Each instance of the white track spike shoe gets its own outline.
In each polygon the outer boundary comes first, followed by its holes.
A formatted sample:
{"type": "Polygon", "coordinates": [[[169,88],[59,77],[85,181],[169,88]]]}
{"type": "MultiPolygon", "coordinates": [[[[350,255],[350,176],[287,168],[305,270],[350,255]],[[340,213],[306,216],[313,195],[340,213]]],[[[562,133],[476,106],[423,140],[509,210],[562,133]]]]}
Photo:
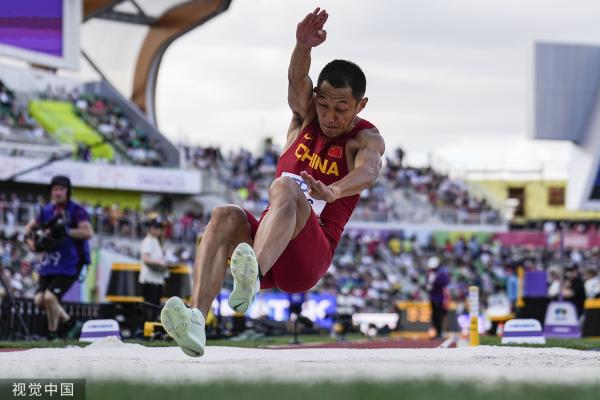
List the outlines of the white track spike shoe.
{"type": "Polygon", "coordinates": [[[229,296],[228,303],[232,310],[236,312],[245,313],[260,288],[260,282],[258,278],[259,272],[258,263],[253,249],[248,243],[240,243],[234,250],[231,257],[230,268],[234,281],[233,289],[229,296]]]}
{"type": "Polygon", "coordinates": [[[206,344],[205,319],[200,310],[196,308],[189,309],[179,297],[171,297],[165,304],[161,312],[161,321],[164,328],[170,336],[174,339],[185,354],[192,357],[199,357],[203,355],[206,344]]]}

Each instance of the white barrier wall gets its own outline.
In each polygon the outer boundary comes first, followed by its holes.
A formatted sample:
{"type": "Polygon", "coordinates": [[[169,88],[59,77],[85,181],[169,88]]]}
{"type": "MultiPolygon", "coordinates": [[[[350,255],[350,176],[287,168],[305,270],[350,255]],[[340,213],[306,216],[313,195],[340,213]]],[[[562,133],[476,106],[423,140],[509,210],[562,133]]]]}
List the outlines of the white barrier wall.
{"type": "MultiPolygon", "coordinates": [[[[15,181],[42,184],[48,184],[54,175],[64,175],[70,178],[74,186],[83,187],[138,191],[145,192],[179,194],[199,194],[201,190],[201,176],[199,171],[164,168],[108,165],[79,162],[68,160],[54,162],[43,168],[19,176],[15,181]]],[[[5,180],[13,175],[43,163],[44,160],[18,157],[0,156],[0,180],[5,180]]]]}

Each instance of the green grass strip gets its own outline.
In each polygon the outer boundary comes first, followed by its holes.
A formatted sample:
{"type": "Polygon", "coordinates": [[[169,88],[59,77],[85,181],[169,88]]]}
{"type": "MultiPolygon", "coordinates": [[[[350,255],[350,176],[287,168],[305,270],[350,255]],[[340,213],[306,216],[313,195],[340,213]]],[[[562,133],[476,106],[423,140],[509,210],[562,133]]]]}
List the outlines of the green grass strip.
{"type": "MultiPolygon", "coordinates": [[[[591,350],[600,349],[600,338],[581,338],[579,339],[546,339],[546,344],[543,345],[539,344],[508,345],[506,346],[521,347],[533,347],[542,348],[557,347],[581,350],[591,350]]],[[[480,344],[485,345],[501,345],[501,338],[493,336],[480,336],[480,344]]]]}
{"type": "MultiPolygon", "coordinates": [[[[265,337],[250,340],[246,340],[238,341],[229,339],[207,340],[207,346],[228,346],[233,347],[256,348],[274,345],[286,345],[290,343],[292,336],[269,336],[265,337]]],[[[40,340],[36,341],[0,341],[0,348],[16,349],[21,348],[25,349],[32,348],[60,348],[68,346],[76,346],[85,347],[89,343],[83,343],[76,340],[61,340],[53,341],[40,340]]],[[[135,343],[150,347],[170,347],[177,346],[175,342],[171,340],[167,341],[152,341],[128,339],[124,343],[135,343]]],[[[299,338],[302,343],[329,343],[335,341],[331,336],[308,335],[301,335],[299,338]]],[[[359,334],[348,335],[348,340],[355,340],[364,338],[359,334]]]]}
{"type": "MultiPolygon", "coordinates": [[[[258,348],[268,346],[273,346],[286,345],[290,343],[291,336],[269,336],[248,340],[243,340],[239,341],[229,339],[207,340],[207,346],[224,346],[250,348],[258,348]]],[[[543,348],[556,347],[581,350],[595,350],[600,349],[600,338],[583,338],[579,339],[547,339],[546,345],[507,345],[517,347],[532,347],[543,348]]],[[[0,348],[7,348],[12,349],[21,348],[25,349],[30,348],[59,348],[69,346],[78,346],[82,347],[87,346],[87,343],[83,343],[76,340],[60,340],[51,342],[44,340],[37,341],[0,341],[0,348]]],[[[131,339],[126,339],[124,343],[136,343],[148,347],[172,347],[177,345],[174,341],[151,341],[131,339]]],[[[301,342],[305,344],[318,343],[330,343],[336,341],[329,336],[309,335],[301,335],[299,338],[301,342]]],[[[501,338],[492,336],[481,336],[480,341],[481,345],[501,345],[501,338]]],[[[348,336],[348,340],[352,341],[357,340],[365,340],[361,334],[352,334],[348,336]]]]}
{"type": "Polygon", "coordinates": [[[336,400],[389,400],[396,399],[429,400],[458,399],[513,400],[517,399],[538,400],[597,400],[600,392],[600,385],[582,385],[572,386],[562,385],[500,383],[481,385],[463,382],[450,382],[439,379],[430,378],[425,380],[367,381],[300,383],[253,382],[249,383],[230,381],[200,384],[165,384],[135,383],[119,381],[87,382],[87,400],[108,400],[133,399],[156,400],[174,399],[183,400],[189,399],[200,400],[204,399],[227,400],[315,400],[319,399],[336,400]]]}

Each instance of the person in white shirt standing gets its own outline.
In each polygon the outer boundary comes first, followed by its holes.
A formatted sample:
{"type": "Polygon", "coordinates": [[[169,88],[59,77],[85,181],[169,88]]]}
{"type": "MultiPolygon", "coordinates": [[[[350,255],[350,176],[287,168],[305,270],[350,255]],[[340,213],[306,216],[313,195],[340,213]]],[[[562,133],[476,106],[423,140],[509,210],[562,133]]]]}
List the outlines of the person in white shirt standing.
{"type": "Polygon", "coordinates": [[[151,316],[151,320],[155,320],[158,312],[158,306],[160,306],[160,299],[162,296],[165,280],[169,275],[167,262],[166,262],[162,245],[163,223],[158,217],[150,221],[148,231],[146,236],[141,243],[141,269],[139,277],[139,282],[141,286],[144,301],[157,306],[156,310],[152,310],[151,316]]]}
{"type": "Polygon", "coordinates": [[[584,285],[587,298],[600,298],[600,277],[598,274],[598,270],[594,267],[590,267],[585,271],[585,275],[584,285]]]}

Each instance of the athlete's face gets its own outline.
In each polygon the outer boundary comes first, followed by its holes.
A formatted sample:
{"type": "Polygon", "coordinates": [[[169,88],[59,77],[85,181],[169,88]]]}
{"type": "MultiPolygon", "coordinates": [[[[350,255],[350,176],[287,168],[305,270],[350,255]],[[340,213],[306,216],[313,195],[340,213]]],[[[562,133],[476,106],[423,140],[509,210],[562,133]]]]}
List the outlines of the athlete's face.
{"type": "Polygon", "coordinates": [[[349,131],[354,120],[357,115],[365,106],[368,100],[366,97],[358,101],[352,94],[351,87],[337,88],[330,85],[328,81],[323,81],[321,85],[315,89],[316,97],[316,110],[319,124],[322,131],[326,136],[333,137],[339,136],[349,131]]]}
{"type": "Polygon", "coordinates": [[[68,193],[68,189],[65,187],[57,185],[56,185],[52,187],[51,192],[51,197],[52,203],[57,204],[65,204],[67,201],[68,193]]]}

